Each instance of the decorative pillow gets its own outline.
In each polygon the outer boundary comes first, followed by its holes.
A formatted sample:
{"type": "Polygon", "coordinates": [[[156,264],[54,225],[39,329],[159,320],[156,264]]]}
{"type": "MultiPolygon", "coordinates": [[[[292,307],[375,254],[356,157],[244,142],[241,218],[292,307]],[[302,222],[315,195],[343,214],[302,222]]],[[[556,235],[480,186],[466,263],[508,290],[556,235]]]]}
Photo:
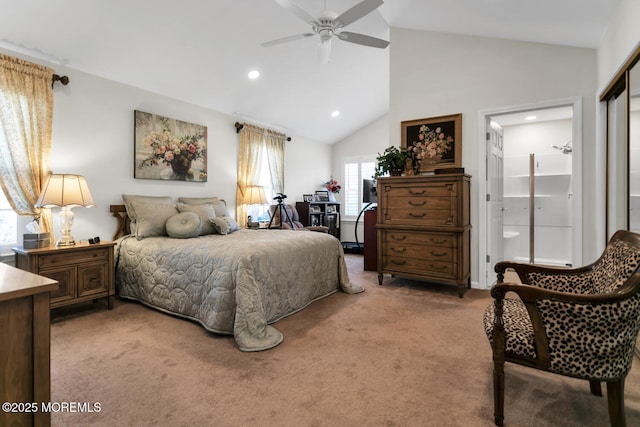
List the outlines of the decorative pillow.
{"type": "Polygon", "coordinates": [[[187,238],[198,237],[201,232],[203,223],[199,215],[193,212],[187,211],[175,214],[166,221],[166,229],[167,233],[170,237],[183,239],[187,238]]]}
{"type": "Polygon", "coordinates": [[[200,235],[212,234],[216,232],[212,222],[211,221],[216,215],[213,206],[210,204],[194,205],[182,203],[178,203],[177,208],[180,212],[191,212],[197,214],[201,220],[202,225],[201,228],[200,235]]]}
{"type": "Polygon", "coordinates": [[[239,227],[235,220],[229,216],[217,216],[211,220],[215,229],[218,234],[225,235],[229,234],[239,229],[239,227]]]}
{"type": "Polygon", "coordinates": [[[211,203],[214,209],[216,216],[230,216],[228,211],[227,210],[226,202],[222,199],[218,199],[218,200],[211,203]]]}
{"type": "Polygon", "coordinates": [[[211,197],[204,197],[200,198],[196,197],[180,197],[178,198],[178,202],[186,204],[192,205],[211,204],[219,200],[220,200],[217,196],[213,196],[211,197]]]}
{"type": "Polygon", "coordinates": [[[164,204],[171,205],[172,203],[170,197],[143,196],[139,195],[127,195],[123,194],[122,197],[126,208],[127,214],[132,222],[136,222],[137,216],[135,209],[135,205],[142,204],[164,204]]]}
{"type": "Polygon", "coordinates": [[[140,240],[147,237],[160,236],[166,235],[166,231],[165,224],[170,217],[178,213],[177,209],[173,205],[167,204],[159,204],[141,203],[139,204],[134,204],[137,225],[135,235],[139,241],[140,240]]]}

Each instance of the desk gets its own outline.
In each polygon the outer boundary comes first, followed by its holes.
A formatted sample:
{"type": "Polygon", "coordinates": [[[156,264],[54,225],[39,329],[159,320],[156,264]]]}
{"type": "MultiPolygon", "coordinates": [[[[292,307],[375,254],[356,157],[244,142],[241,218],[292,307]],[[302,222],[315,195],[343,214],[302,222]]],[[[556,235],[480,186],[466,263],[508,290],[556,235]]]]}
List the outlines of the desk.
{"type": "Polygon", "coordinates": [[[10,412],[0,411],[0,425],[50,426],[50,414],[41,412],[41,402],[50,402],[50,308],[49,293],[58,289],[57,281],[12,267],[0,262],[0,367],[3,371],[0,380],[0,402],[33,402],[38,405],[37,412],[10,412]]]}

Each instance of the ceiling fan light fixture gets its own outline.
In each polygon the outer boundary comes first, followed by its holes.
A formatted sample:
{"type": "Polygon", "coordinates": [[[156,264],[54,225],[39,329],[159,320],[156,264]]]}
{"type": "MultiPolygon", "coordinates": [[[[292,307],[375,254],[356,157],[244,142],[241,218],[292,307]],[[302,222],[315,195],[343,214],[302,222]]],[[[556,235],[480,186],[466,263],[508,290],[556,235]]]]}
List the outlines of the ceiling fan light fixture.
{"type": "Polygon", "coordinates": [[[329,62],[331,51],[331,37],[326,39],[322,39],[318,47],[318,62],[321,64],[328,64],[329,62]]]}

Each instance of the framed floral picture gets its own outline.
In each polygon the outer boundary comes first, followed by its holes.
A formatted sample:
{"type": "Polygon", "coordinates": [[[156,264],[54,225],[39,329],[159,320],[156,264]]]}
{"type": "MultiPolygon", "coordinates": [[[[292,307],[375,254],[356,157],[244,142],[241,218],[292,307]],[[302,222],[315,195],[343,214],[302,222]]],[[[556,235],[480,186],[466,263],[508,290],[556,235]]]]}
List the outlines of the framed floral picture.
{"type": "Polygon", "coordinates": [[[134,178],[203,182],[207,182],[207,127],[200,125],[186,122],[136,110],[134,114],[134,144],[135,148],[134,159],[134,178]]]}
{"type": "Polygon", "coordinates": [[[401,122],[401,147],[412,153],[419,173],[431,172],[437,169],[447,167],[461,167],[462,157],[462,114],[453,114],[455,115],[442,116],[401,122]]]}

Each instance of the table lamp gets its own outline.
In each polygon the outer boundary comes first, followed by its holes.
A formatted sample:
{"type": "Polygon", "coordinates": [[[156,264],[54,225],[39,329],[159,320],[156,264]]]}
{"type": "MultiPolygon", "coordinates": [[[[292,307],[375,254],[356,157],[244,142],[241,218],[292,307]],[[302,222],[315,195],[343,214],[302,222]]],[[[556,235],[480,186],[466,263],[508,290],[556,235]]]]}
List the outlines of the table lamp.
{"type": "Polygon", "coordinates": [[[42,192],[35,205],[38,208],[43,208],[62,207],[59,216],[61,231],[61,237],[56,241],[56,246],[68,246],[75,245],[75,241],[71,233],[71,229],[75,216],[71,209],[78,206],[91,207],[95,205],[84,176],[72,174],[50,174],[47,179],[42,192]]]}

